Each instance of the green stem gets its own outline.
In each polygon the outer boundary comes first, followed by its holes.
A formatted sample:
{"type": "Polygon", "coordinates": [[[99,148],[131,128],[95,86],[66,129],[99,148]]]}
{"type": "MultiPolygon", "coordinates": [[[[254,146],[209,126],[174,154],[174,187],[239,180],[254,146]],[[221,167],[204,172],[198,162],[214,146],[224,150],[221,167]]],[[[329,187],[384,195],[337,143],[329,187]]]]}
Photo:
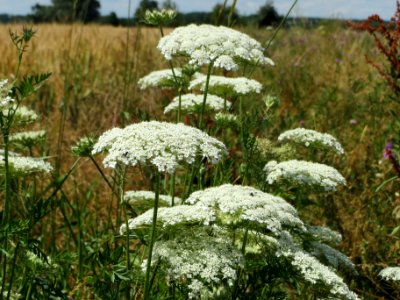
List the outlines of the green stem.
{"type": "Polygon", "coordinates": [[[146,270],[145,281],[145,289],[144,300],[150,299],[150,277],[151,263],[156,233],[157,212],[158,212],[159,191],[160,189],[160,174],[158,170],[157,171],[156,176],[155,197],[153,212],[153,217],[150,241],[148,252],[148,257],[146,270]]]}
{"type": "MultiPolygon", "coordinates": [[[[242,271],[243,270],[239,269],[233,292],[232,296],[232,300],[236,299],[237,297],[238,290],[239,288],[239,284],[240,278],[242,274],[242,271]]],[[[241,251],[243,256],[245,255],[245,250],[247,242],[248,234],[248,228],[246,228],[242,243],[241,251]]]]}
{"type": "Polygon", "coordinates": [[[176,176],[175,172],[172,176],[171,180],[170,181],[170,195],[172,199],[171,202],[171,206],[174,206],[175,202],[174,204],[175,196],[175,180],[176,176]]]}
{"type": "Polygon", "coordinates": [[[210,78],[213,66],[213,62],[210,62],[209,66],[208,67],[206,82],[204,93],[203,101],[200,113],[199,120],[199,126],[198,124],[199,129],[202,129],[203,121],[203,117],[205,109],[207,96],[209,87],[210,78]]]}
{"type": "Polygon", "coordinates": [[[182,93],[180,88],[179,87],[178,96],[178,102],[179,100],[178,105],[177,119],[177,123],[179,123],[181,118],[181,99],[182,93]]]}
{"type": "MultiPolygon", "coordinates": [[[[130,270],[130,262],[129,241],[129,236],[128,217],[126,207],[124,199],[125,181],[126,171],[126,167],[124,167],[122,178],[120,182],[120,187],[119,185],[120,190],[119,195],[120,193],[120,202],[122,210],[126,228],[125,244],[126,252],[126,261],[128,273],[130,270]]],[[[128,286],[126,290],[126,298],[129,300],[130,298],[130,287],[128,286]]]]}
{"type": "Polygon", "coordinates": [[[278,31],[279,32],[283,25],[286,21],[291,12],[295,6],[297,4],[298,0],[294,0],[293,4],[292,4],[287,13],[280,23],[277,28],[274,32],[265,49],[266,50],[268,50],[276,36],[277,36],[278,31]]]}
{"type": "Polygon", "coordinates": [[[229,15],[228,20],[228,27],[231,27],[233,25],[233,21],[232,19],[235,8],[237,1],[238,0],[234,0],[232,5],[231,6],[229,15]]]}

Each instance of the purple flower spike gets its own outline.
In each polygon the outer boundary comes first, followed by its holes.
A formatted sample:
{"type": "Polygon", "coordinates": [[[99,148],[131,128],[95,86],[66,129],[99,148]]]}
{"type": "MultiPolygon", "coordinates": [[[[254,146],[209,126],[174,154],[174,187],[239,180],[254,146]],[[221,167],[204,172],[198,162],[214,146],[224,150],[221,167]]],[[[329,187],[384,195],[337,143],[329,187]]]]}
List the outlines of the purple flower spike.
{"type": "Polygon", "coordinates": [[[393,144],[394,143],[390,142],[386,144],[383,157],[386,159],[391,158],[389,157],[393,156],[393,151],[392,153],[393,148],[393,144]]]}

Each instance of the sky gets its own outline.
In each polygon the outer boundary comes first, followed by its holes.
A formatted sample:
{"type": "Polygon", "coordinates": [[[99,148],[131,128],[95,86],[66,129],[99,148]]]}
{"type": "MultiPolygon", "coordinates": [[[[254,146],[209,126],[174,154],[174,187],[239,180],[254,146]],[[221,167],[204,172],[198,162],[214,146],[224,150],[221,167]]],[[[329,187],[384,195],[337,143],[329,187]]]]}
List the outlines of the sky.
{"type": "MultiPolygon", "coordinates": [[[[396,5],[396,0],[299,0],[291,16],[320,17],[332,17],[344,19],[364,19],[373,14],[378,14],[385,19],[390,19],[393,15],[396,5]]],[[[14,15],[19,14],[26,14],[30,12],[32,6],[37,3],[44,4],[49,4],[52,0],[0,0],[0,13],[6,13],[14,15]]],[[[183,12],[200,11],[210,11],[215,4],[224,2],[221,0],[175,0],[179,11],[183,12]]],[[[113,11],[120,17],[126,17],[128,14],[128,6],[129,0],[100,0],[101,6],[101,14],[106,15],[113,11]]],[[[240,14],[244,15],[256,13],[260,6],[266,3],[266,0],[237,0],[237,8],[240,14]]],[[[280,15],[285,15],[294,0],[275,0],[274,5],[280,15]]],[[[131,0],[132,6],[132,12],[136,9],[140,0],[131,0]]],[[[234,0],[229,0],[228,3],[232,3],[234,0]]],[[[160,0],[157,2],[161,3],[164,1],[160,0]]]]}

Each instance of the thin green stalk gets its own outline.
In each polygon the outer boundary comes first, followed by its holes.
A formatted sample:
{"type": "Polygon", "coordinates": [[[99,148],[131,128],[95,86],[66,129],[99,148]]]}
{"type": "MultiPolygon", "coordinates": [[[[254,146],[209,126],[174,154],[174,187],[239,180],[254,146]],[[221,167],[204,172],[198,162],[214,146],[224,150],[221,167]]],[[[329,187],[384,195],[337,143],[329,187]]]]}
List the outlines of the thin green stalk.
{"type": "MultiPolygon", "coordinates": [[[[168,62],[172,72],[175,84],[178,89],[178,100],[179,102],[177,116],[177,121],[175,122],[179,123],[180,122],[181,112],[181,101],[182,89],[179,82],[171,59],[168,62]]],[[[163,28],[160,23],[159,28],[161,36],[162,37],[164,37],[164,33],[163,28]]]]}
{"type": "Polygon", "coordinates": [[[14,277],[17,255],[20,243],[18,242],[14,251],[13,261],[12,263],[11,272],[11,276],[8,288],[7,296],[6,300],[9,300],[11,295],[11,290],[14,277]]]}
{"type": "Polygon", "coordinates": [[[216,26],[220,25],[220,22],[222,14],[225,10],[228,0],[224,0],[224,2],[220,8],[220,11],[219,9],[216,21],[216,25],[215,23],[216,26]]]}
{"type": "MultiPolygon", "coordinates": [[[[8,248],[8,236],[10,217],[10,209],[11,193],[10,184],[11,184],[10,180],[9,159],[9,135],[8,124],[4,127],[2,126],[4,146],[4,157],[5,179],[5,189],[4,206],[2,222],[2,228],[6,227],[5,228],[5,236],[3,249],[7,252],[8,248]]],[[[7,256],[5,253],[2,257],[2,262],[3,266],[2,273],[2,281],[0,299],[3,299],[3,292],[5,287],[7,268],[7,256]]],[[[2,122],[3,124],[3,119],[1,118],[2,122]]]]}
{"type": "Polygon", "coordinates": [[[181,98],[182,94],[181,89],[179,89],[178,94],[178,102],[179,100],[178,104],[177,119],[177,123],[179,123],[181,118],[181,98]]]}
{"type": "Polygon", "coordinates": [[[175,180],[176,176],[175,172],[172,176],[172,177],[170,181],[170,195],[172,199],[171,202],[171,206],[174,206],[175,194],[175,180]]]}
{"type": "Polygon", "coordinates": [[[199,129],[202,129],[203,121],[203,117],[205,109],[207,96],[209,87],[210,78],[213,66],[213,61],[209,64],[208,68],[207,73],[206,83],[204,93],[203,101],[199,117],[199,123],[198,125],[199,129]]]}
{"type": "Polygon", "coordinates": [[[157,212],[158,212],[159,193],[160,187],[160,174],[158,170],[156,172],[155,201],[154,202],[153,216],[152,227],[151,231],[150,242],[148,252],[148,256],[146,269],[145,282],[145,289],[144,300],[146,300],[150,299],[150,277],[151,263],[156,233],[157,212]]]}
{"type": "MultiPolygon", "coordinates": [[[[285,16],[279,24],[277,28],[274,32],[271,38],[267,41],[267,45],[264,50],[268,50],[274,40],[284,24],[285,24],[291,12],[295,6],[297,4],[298,0],[294,0],[293,4],[291,6],[285,16]]],[[[255,70],[258,64],[257,62],[250,71],[248,77],[251,77],[255,70]]]]}
{"type": "Polygon", "coordinates": [[[273,41],[276,37],[278,32],[279,32],[281,28],[288,18],[291,12],[295,6],[297,4],[298,0],[294,0],[293,4],[292,4],[287,13],[280,23],[277,28],[274,32],[265,49],[268,50],[271,45],[273,41]]]}
{"type": "Polygon", "coordinates": [[[245,171],[243,175],[242,182],[242,184],[246,184],[247,176],[247,165],[248,155],[246,145],[244,127],[244,122],[243,102],[243,98],[244,97],[240,96],[239,101],[239,108],[240,128],[240,140],[242,145],[243,157],[244,162],[246,165],[245,171]]]}
{"type": "Polygon", "coordinates": [[[235,8],[237,1],[238,0],[234,0],[232,5],[231,6],[228,19],[228,27],[231,27],[233,24],[233,19],[232,19],[235,8]]]}
{"type": "MultiPolygon", "coordinates": [[[[235,282],[235,283],[232,296],[232,300],[236,299],[237,297],[238,290],[239,288],[239,284],[240,278],[242,274],[242,270],[240,269],[239,269],[236,281],[235,282]]],[[[247,244],[248,234],[248,228],[246,228],[242,243],[241,250],[242,255],[244,256],[245,254],[245,249],[247,244]]]]}
{"type": "Polygon", "coordinates": [[[25,298],[25,300],[30,300],[31,299],[32,285],[30,282],[27,294],[25,298]]]}
{"type": "MultiPolygon", "coordinates": [[[[126,228],[125,244],[126,252],[126,261],[128,273],[130,270],[130,261],[129,240],[129,234],[128,217],[126,209],[126,207],[124,199],[125,181],[126,173],[126,167],[123,167],[122,177],[119,184],[119,186],[120,202],[124,219],[126,228]]],[[[129,300],[130,298],[130,287],[128,286],[126,290],[126,298],[129,300]]]]}

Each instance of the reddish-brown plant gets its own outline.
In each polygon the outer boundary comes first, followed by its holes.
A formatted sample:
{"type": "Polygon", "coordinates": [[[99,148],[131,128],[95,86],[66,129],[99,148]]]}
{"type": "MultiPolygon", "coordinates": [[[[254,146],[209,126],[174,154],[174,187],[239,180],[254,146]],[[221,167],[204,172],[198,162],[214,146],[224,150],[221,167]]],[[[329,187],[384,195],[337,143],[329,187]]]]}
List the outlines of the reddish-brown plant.
{"type": "Polygon", "coordinates": [[[384,21],[378,14],[371,15],[368,19],[358,23],[350,23],[350,26],[356,29],[369,32],[374,39],[377,48],[385,57],[389,64],[389,69],[385,69],[385,67],[374,61],[366,55],[367,62],[376,68],[388,83],[392,89],[396,94],[400,94],[400,46],[399,48],[400,40],[400,2],[397,0],[397,8],[395,14],[389,22],[384,21]]]}

